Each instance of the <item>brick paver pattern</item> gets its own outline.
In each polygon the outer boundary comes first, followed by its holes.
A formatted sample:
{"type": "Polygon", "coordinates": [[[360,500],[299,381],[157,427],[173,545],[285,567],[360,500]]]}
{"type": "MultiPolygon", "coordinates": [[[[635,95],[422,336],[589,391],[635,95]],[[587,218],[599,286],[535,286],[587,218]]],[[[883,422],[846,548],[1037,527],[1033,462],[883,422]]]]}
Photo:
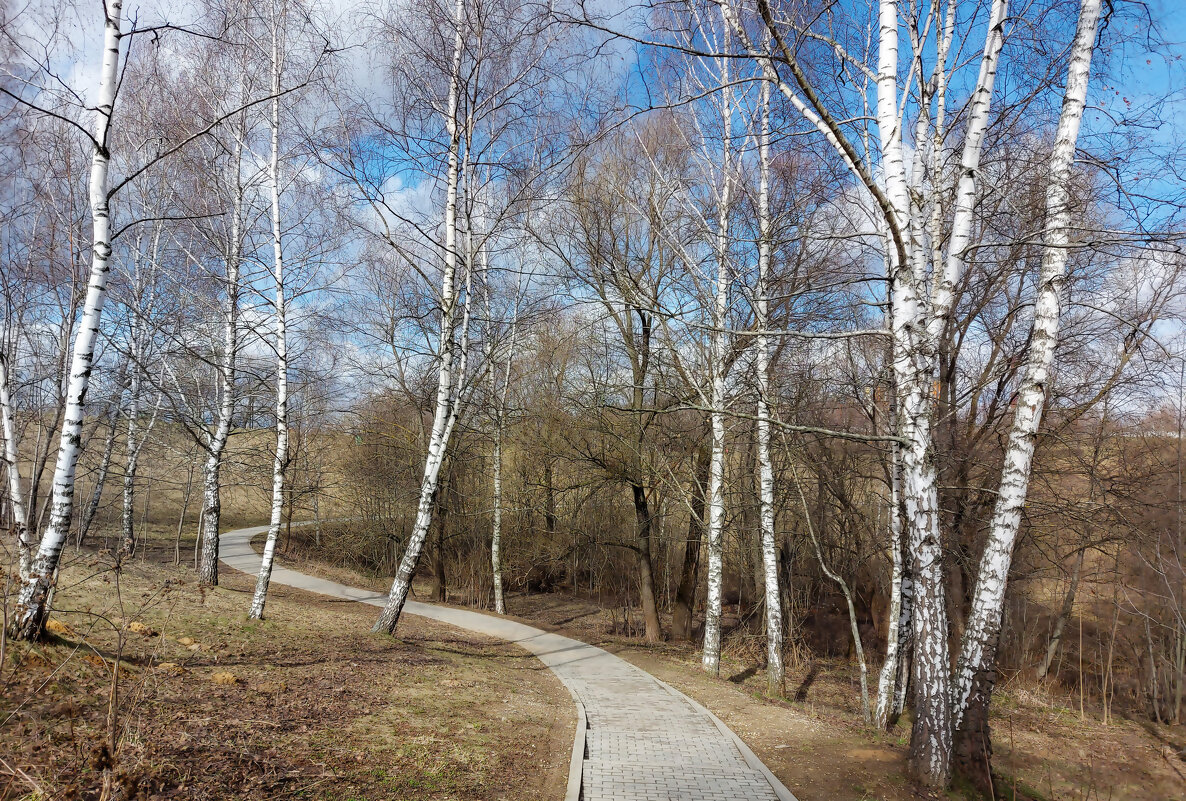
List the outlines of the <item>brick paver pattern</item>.
{"type": "MultiPolygon", "coordinates": [[[[778,796],[762,772],[749,765],[731,738],[708,715],[640,669],[595,646],[492,615],[408,601],[405,611],[520,644],[547,665],[584,705],[587,721],[581,801],[778,801],[778,796]]],[[[305,575],[276,565],[271,582],[382,607],[387,596],[305,575]]],[[[229,566],[250,574],[258,573],[260,558],[249,545],[252,537],[267,530],[266,526],[227,532],[221,536],[220,559],[229,566]]]]}

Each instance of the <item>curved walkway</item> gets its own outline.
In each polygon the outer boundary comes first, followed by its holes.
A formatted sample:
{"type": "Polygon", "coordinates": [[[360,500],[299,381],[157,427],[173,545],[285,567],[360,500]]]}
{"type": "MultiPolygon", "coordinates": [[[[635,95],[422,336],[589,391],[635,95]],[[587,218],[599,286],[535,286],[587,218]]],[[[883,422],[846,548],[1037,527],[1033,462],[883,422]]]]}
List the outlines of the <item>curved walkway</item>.
{"type": "MultiPolygon", "coordinates": [[[[794,797],[735,734],[705,708],[649,674],[601,648],[500,617],[470,611],[409,601],[403,611],[516,643],[533,654],[567,686],[577,703],[578,721],[566,801],[795,801],[794,797]]],[[[387,596],[310,576],[276,565],[271,582],[334,597],[382,607],[387,596]]],[[[225,532],[220,539],[220,561],[249,575],[258,573],[260,558],[250,544],[253,537],[267,531],[267,525],[225,532]]]]}

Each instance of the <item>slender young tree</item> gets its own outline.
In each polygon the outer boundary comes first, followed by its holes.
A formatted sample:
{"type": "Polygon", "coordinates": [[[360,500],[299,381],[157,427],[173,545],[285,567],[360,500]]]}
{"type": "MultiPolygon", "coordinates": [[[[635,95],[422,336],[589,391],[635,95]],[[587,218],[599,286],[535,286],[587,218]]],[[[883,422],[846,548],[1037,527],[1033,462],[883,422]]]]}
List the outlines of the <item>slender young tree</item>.
{"type": "Polygon", "coordinates": [[[783,636],[782,604],[779,580],[779,569],[775,525],[775,497],[773,461],[771,456],[770,387],[769,286],[773,236],[770,203],[770,82],[762,79],[759,88],[759,126],[758,268],[754,323],[759,333],[755,343],[758,387],[756,417],[760,532],[765,587],[764,598],[767,645],[767,693],[779,696],[784,695],[783,636]]]}
{"type": "MultiPolygon", "coordinates": [[[[725,483],[726,391],[726,366],[729,355],[728,318],[730,287],[730,231],[733,146],[732,131],[734,108],[728,59],[720,59],[721,155],[719,182],[717,189],[717,216],[714,260],[716,268],[715,287],[711,318],[712,329],[710,410],[712,438],[712,448],[706,504],[707,510],[708,580],[702,660],[703,669],[712,676],[719,675],[723,581],[723,534],[725,518],[724,493],[725,483]]],[[[726,51],[731,38],[725,36],[726,51]]]]}
{"type": "MultiPolygon", "coordinates": [[[[887,621],[885,658],[879,673],[877,697],[873,721],[878,728],[888,729],[901,711],[896,701],[905,702],[905,687],[908,683],[909,675],[902,662],[906,647],[905,638],[909,630],[909,601],[910,593],[903,549],[900,507],[900,480],[898,466],[897,444],[893,442],[889,468],[890,497],[886,509],[891,570],[890,599],[887,621]]],[[[895,414],[891,411],[890,426],[892,431],[895,414]]]]}
{"type": "Polygon", "coordinates": [[[156,402],[149,424],[142,430],[141,416],[146,372],[153,356],[150,323],[153,314],[159,266],[162,226],[159,220],[153,227],[147,252],[142,251],[143,237],[138,236],[133,247],[129,280],[130,296],[125,304],[128,308],[126,362],[129,375],[127,397],[121,526],[120,558],[131,556],[135,549],[135,497],[136,481],[141,453],[155,423],[160,404],[156,402]]]}
{"type": "Polygon", "coordinates": [[[15,416],[11,397],[7,354],[4,348],[0,348],[0,423],[4,440],[3,460],[7,479],[6,486],[10,510],[15,530],[19,554],[19,574],[22,580],[29,578],[32,565],[33,546],[29,530],[29,522],[20,475],[15,416]]]}
{"type": "MultiPolygon", "coordinates": [[[[411,587],[411,583],[432,519],[432,509],[440,472],[457,415],[457,402],[466,369],[469,298],[458,292],[458,209],[463,134],[460,115],[461,73],[463,45],[464,0],[456,0],[453,14],[454,36],[448,94],[445,111],[445,122],[448,138],[443,258],[444,264],[440,297],[439,373],[433,422],[414,524],[384,609],[372,630],[378,632],[394,633],[411,587]],[[464,302],[461,343],[456,335],[459,307],[464,302]]],[[[465,264],[465,284],[470,281],[470,264],[465,264]]]]}
{"type": "Polygon", "coordinates": [[[271,147],[268,168],[273,259],[273,310],[275,327],[276,379],[276,394],[275,423],[276,441],[274,457],[270,521],[255,590],[249,613],[249,619],[262,619],[282,520],[289,442],[288,399],[288,354],[285,299],[285,283],[282,232],[280,175],[280,88],[283,69],[282,34],[287,9],[277,0],[271,0],[271,75],[272,95],[270,121],[270,139],[271,147]]]}
{"type": "MultiPolygon", "coordinates": [[[[495,348],[494,337],[488,334],[486,342],[486,359],[491,381],[491,393],[494,404],[494,438],[492,450],[492,504],[491,559],[495,611],[499,614],[506,614],[503,586],[501,553],[502,545],[503,479],[503,446],[507,414],[507,399],[516,351],[519,318],[520,292],[516,292],[514,311],[510,325],[509,340],[500,382],[499,371],[494,363],[495,348]]],[[[487,283],[486,301],[488,324],[493,325],[493,316],[491,312],[489,283],[487,283]]],[[[485,248],[481,253],[484,260],[488,258],[485,248]]],[[[488,266],[482,270],[489,277],[488,266]]]]}
{"type": "Polygon", "coordinates": [[[831,568],[824,556],[815,525],[812,521],[810,512],[796,468],[792,467],[792,475],[804,514],[804,522],[815,553],[822,572],[839,587],[846,603],[853,645],[858,664],[860,681],[860,691],[863,721],[867,725],[873,722],[868,687],[868,671],[851,587],[845,579],[831,568]]]}
{"type": "Polygon", "coordinates": [[[198,570],[200,583],[207,586],[217,586],[219,577],[219,532],[221,517],[221,472],[235,410],[238,355],[241,338],[239,327],[240,303],[240,273],[243,248],[243,219],[244,189],[242,173],[243,142],[246,137],[245,111],[238,115],[237,135],[233,139],[229,170],[231,191],[230,230],[223,256],[225,266],[222,357],[217,359],[219,404],[213,427],[202,430],[200,440],[206,455],[203,471],[203,505],[201,515],[201,557],[198,570]]]}

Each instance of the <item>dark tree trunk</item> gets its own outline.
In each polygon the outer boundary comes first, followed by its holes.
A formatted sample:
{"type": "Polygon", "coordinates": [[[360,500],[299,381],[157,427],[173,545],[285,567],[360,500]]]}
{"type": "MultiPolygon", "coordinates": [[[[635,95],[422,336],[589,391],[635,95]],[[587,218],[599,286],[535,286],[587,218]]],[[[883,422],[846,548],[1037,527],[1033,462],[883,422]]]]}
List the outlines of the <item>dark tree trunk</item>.
{"type": "Polygon", "coordinates": [[[792,608],[793,568],[792,549],[788,535],[780,545],[778,556],[779,567],[780,601],[782,606],[783,638],[784,644],[790,642],[793,631],[792,608]]]}
{"type": "Polygon", "coordinates": [[[979,671],[973,679],[972,690],[960,725],[954,733],[953,752],[953,767],[956,773],[988,798],[994,798],[992,771],[992,750],[989,720],[989,706],[996,679],[995,667],[979,671]]]}
{"type": "Polygon", "coordinates": [[[662,632],[656,602],[651,550],[652,520],[649,509],[645,488],[637,484],[631,484],[636,519],[639,563],[640,597],[645,623],[645,642],[656,643],[662,641],[662,632]]]}
{"type": "Polygon", "coordinates": [[[545,462],[544,474],[545,504],[544,509],[545,529],[550,538],[555,535],[557,521],[555,507],[555,493],[553,483],[553,467],[551,461],[549,460],[545,462]]]}
{"type": "Polygon", "coordinates": [[[690,513],[679,582],[673,606],[672,640],[691,640],[701,545],[704,529],[705,493],[710,463],[710,452],[702,447],[696,451],[693,481],[690,490],[690,513]]]}
{"type": "Polygon", "coordinates": [[[444,532],[448,511],[448,503],[441,503],[439,491],[435,500],[436,512],[432,525],[434,530],[433,541],[433,552],[431,594],[432,600],[443,603],[447,601],[447,582],[445,570],[444,532]]]}
{"type": "Polygon", "coordinates": [[[439,603],[445,603],[448,598],[448,585],[445,575],[445,526],[448,519],[449,498],[453,495],[451,491],[452,472],[448,472],[433,494],[433,516],[432,529],[429,533],[429,539],[432,543],[432,583],[429,587],[429,597],[439,603]]]}
{"type": "Polygon", "coordinates": [[[1081,549],[1078,554],[1068,590],[1053,628],[1044,657],[1038,668],[1037,679],[1044,679],[1048,673],[1059,648],[1064,628],[1072,613],[1082,570],[1086,549],[1081,549]]]}

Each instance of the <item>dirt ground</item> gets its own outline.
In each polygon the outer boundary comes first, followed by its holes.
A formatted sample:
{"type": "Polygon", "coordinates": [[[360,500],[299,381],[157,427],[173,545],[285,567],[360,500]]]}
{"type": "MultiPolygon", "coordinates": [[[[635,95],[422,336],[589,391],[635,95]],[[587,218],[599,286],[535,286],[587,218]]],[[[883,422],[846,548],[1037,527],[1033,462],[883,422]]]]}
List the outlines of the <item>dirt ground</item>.
{"type": "MultiPolygon", "coordinates": [[[[788,665],[786,699],[767,697],[761,638],[734,634],[725,642],[720,679],[710,679],[701,670],[696,646],[671,642],[649,647],[625,633],[641,632],[641,622],[630,619],[630,610],[610,609],[560,593],[530,594],[510,593],[507,601],[510,612],[524,622],[566,634],[611,650],[700,701],[734,729],[801,801],[900,801],[938,797],[913,785],[905,773],[910,720],[905,717],[891,733],[875,731],[861,725],[858,672],[852,661],[823,659],[788,665]]],[[[993,718],[995,768],[1002,779],[996,790],[1003,798],[1030,798],[1048,801],[1179,801],[1186,798],[1186,732],[1145,722],[1117,719],[1105,727],[1097,710],[1086,708],[1083,719],[1071,699],[1048,686],[1024,686],[1016,679],[1000,686],[994,697],[993,718]]],[[[305,559],[293,565],[307,572],[384,592],[389,580],[305,559]]],[[[871,665],[870,684],[876,682],[875,665],[871,665]]],[[[416,588],[427,598],[427,584],[416,588]]],[[[963,798],[958,790],[945,797],[963,798]]]]}
{"type": "Polygon", "coordinates": [[[568,694],[550,672],[518,647],[408,616],[395,639],[368,633],[377,610],[273,585],[265,623],[245,621],[253,580],[224,567],[220,588],[208,591],[196,585],[192,569],[171,567],[172,546],[134,559],[116,576],[107,557],[87,553],[71,557],[55,596],[54,637],[39,645],[8,642],[0,676],[0,798],[98,799],[106,774],[117,799],[278,799],[448,801],[560,799],[563,795],[575,719],[568,694]],[[110,718],[113,685],[117,702],[110,718]]]}
{"type": "MultiPolygon", "coordinates": [[[[557,629],[609,649],[698,700],[725,721],[802,801],[902,801],[932,797],[909,781],[905,769],[910,720],[904,718],[892,732],[877,732],[861,725],[858,674],[855,664],[842,660],[821,660],[788,668],[786,700],[767,697],[760,638],[733,635],[724,645],[720,679],[711,679],[700,670],[699,650],[691,644],[667,643],[649,647],[613,632],[626,628],[621,613],[558,593],[508,597],[508,610],[536,625],[557,629]]],[[[993,719],[995,768],[1006,780],[996,791],[1005,798],[1024,797],[1054,801],[1179,801],[1186,798],[1186,752],[1173,744],[1184,732],[1123,719],[1102,726],[1097,710],[1087,709],[1083,720],[1067,699],[1047,689],[1005,683],[994,696],[993,719]]],[[[947,797],[963,797],[954,790],[947,797]]]]}

